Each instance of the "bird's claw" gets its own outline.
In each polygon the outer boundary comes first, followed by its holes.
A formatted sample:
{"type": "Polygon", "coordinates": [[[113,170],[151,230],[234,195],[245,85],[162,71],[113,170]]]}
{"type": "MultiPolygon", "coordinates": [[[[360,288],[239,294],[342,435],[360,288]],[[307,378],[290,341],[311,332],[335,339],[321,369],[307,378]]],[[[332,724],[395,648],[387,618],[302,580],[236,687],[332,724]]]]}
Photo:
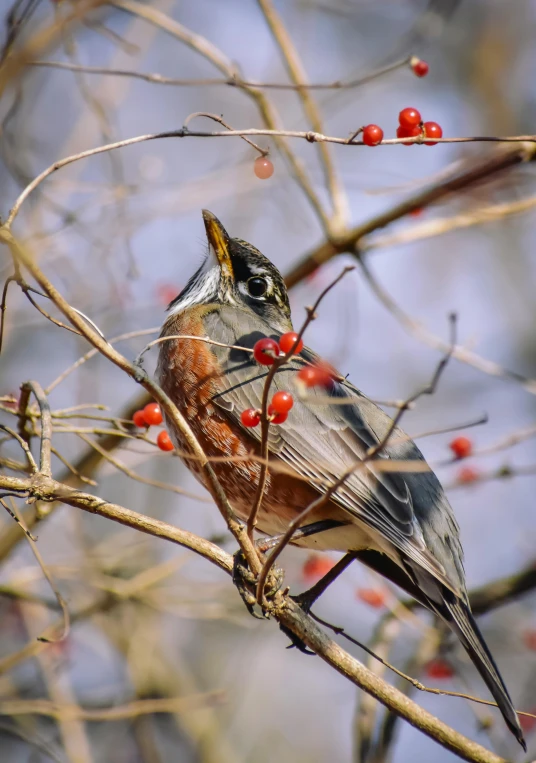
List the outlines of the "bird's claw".
{"type": "Polygon", "coordinates": [[[264,613],[259,614],[259,606],[257,603],[255,594],[256,588],[256,579],[248,566],[243,552],[240,550],[234,554],[233,561],[233,582],[250,614],[259,619],[264,619],[264,613]]]}
{"type": "MultiPolygon", "coordinates": [[[[243,553],[240,549],[233,557],[233,582],[246,606],[251,615],[259,619],[264,619],[269,617],[268,613],[259,604],[256,597],[258,579],[250,570],[243,553]]],[[[284,577],[284,572],[279,568],[272,568],[266,582],[264,593],[264,597],[268,600],[272,599],[279,590],[281,589],[284,577]]]]}

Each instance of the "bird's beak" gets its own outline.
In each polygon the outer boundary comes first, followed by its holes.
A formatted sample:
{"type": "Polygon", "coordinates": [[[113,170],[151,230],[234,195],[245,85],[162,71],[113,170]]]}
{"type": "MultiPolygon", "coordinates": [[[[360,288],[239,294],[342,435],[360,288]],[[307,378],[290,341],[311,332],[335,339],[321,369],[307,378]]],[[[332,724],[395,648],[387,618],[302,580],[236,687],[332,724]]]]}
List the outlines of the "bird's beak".
{"type": "Polygon", "coordinates": [[[234,273],[229,251],[229,236],[221,223],[209,210],[203,209],[202,213],[209,245],[211,252],[216,258],[220,266],[222,276],[230,280],[234,280],[234,273]]]}

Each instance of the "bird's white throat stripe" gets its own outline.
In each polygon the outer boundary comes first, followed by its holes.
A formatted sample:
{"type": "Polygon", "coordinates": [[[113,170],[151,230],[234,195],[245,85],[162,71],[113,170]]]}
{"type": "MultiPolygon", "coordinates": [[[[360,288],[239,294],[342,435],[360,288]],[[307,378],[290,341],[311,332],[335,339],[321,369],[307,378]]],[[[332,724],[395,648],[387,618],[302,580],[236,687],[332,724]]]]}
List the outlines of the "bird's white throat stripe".
{"type": "MultiPolygon", "coordinates": [[[[202,266],[195,275],[193,281],[186,294],[173,305],[169,312],[169,316],[176,315],[193,306],[203,304],[208,304],[216,299],[220,296],[219,291],[221,276],[220,266],[212,246],[209,246],[209,253],[202,266]]],[[[231,304],[236,304],[229,293],[226,298],[231,304]]]]}
{"type": "Polygon", "coordinates": [[[220,274],[219,265],[211,269],[207,272],[200,272],[198,277],[184,297],[174,304],[169,313],[170,316],[180,313],[186,309],[195,305],[206,304],[217,298],[220,278],[220,274]]]}

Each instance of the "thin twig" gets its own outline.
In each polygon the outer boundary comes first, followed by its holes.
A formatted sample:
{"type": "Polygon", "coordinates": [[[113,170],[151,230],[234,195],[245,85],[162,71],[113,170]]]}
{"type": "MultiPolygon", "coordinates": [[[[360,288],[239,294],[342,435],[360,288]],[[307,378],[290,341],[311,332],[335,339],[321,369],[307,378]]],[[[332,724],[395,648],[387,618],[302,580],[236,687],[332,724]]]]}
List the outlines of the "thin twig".
{"type": "Polygon", "coordinates": [[[30,540],[35,541],[36,539],[30,532],[26,526],[24,522],[8,505],[5,499],[8,497],[22,497],[18,494],[14,493],[0,493],[0,503],[11,517],[20,527],[25,534],[30,540]]]}
{"type": "Polygon", "coordinates": [[[187,340],[204,342],[211,345],[237,350],[251,354],[254,351],[250,348],[235,345],[231,345],[213,340],[208,337],[203,337],[191,335],[184,335],[168,335],[160,337],[148,343],[136,357],[134,361],[134,365],[141,366],[143,355],[154,346],[169,340],[187,340]]]}
{"type": "Polygon", "coordinates": [[[16,432],[6,425],[0,424],[0,430],[4,431],[17,441],[23,450],[27,459],[30,470],[31,470],[32,474],[36,474],[38,471],[38,467],[28,446],[24,439],[16,432]]]}
{"type": "MultiPolygon", "coordinates": [[[[6,220],[5,227],[9,230],[21,207],[27,198],[45,179],[58,170],[76,161],[110,151],[153,140],[169,138],[189,138],[193,137],[206,138],[260,136],[297,138],[305,140],[310,143],[321,142],[328,142],[348,146],[356,147],[366,145],[359,141],[348,142],[348,138],[330,137],[311,131],[298,131],[263,129],[252,129],[204,132],[182,128],[177,130],[138,136],[107,144],[72,155],[56,162],[41,173],[24,189],[17,199],[6,220]]],[[[518,143],[528,144],[524,151],[535,150],[532,144],[536,144],[536,135],[525,135],[521,136],[497,136],[446,138],[434,138],[435,143],[456,143],[479,142],[518,143]]],[[[410,143],[423,143],[423,139],[398,138],[383,140],[380,145],[394,145],[410,143]]],[[[337,251],[341,251],[345,238],[337,243],[337,251]]],[[[121,0],[122,4],[128,0],[121,0]]],[[[120,2],[115,0],[114,5],[120,2]]]]}
{"type": "Polygon", "coordinates": [[[348,469],[323,493],[298,514],[294,518],[289,524],[279,543],[274,547],[266,559],[258,579],[257,588],[257,600],[260,605],[263,600],[265,583],[271,568],[290,540],[295,531],[310,513],[319,509],[325,505],[350,476],[360,469],[367,469],[370,463],[387,445],[401,418],[408,407],[423,395],[432,395],[435,391],[440,378],[452,354],[456,337],[456,316],[451,313],[450,318],[451,335],[449,348],[438,364],[431,381],[425,386],[411,396],[407,400],[399,409],[394,416],[384,437],[373,447],[369,449],[363,458],[358,460],[348,469]]]}
{"type": "MultiPolygon", "coordinates": [[[[215,121],[223,126],[230,131],[234,131],[232,127],[220,116],[216,114],[205,112],[196,112],[189,115],[184,122],[183,127],[184,129],[188,129],[188,125],[194,118],[203,117],[215,121]]],[[[269,150],[263,149],[255,143],[246,137],[243,137],[244,141],[258,151],[262,157],[268,156],[269,150]]]]}
{"type": "MultiPolygon", "coordinates": [[[[70,630],[70,617],[67,605],[56,584],[47,568],[43,558],[37,546],[36,540],[24,526],[21,518],[18,512],[15,502],[11,500],[12,513],[24,530],[32,552],[43,574],[55,597],[63,617],[63,624],[59,632],[50,637],[45,635],[38,637],[38,640],[48,643],[57,643],[66,639],[70,630]]],[[[45,477],[50,477],[50,474],[44,474],[45,477]]]]}
{"type": "Polygon", "coordinates": [[[174,485],[138,475],[113,456],[96,442],[83,434],[77,435],[88,445],[96,450],[106,461],[110,463],[117,469],[130,478],[143,484],[145,484],[191,498],[206,503],[212,503],[212,500],[174,485]]]}
{"type": "Polygon", "coordinates": [[[92,66],[88,66],[58,61],[32,61],[28,65],[39,68],[51,68],[68,71],[92,74],[133,78],[156,84],[186,87],[216,86],[221,85],[237,88],[269,89],[286,91],[315,90],[344,90],[357,88],[389,73],[409,65],[411,57],[407,57],[361,77],[347,81],[336,80],[328,83],[276,83],[257,81],[245,81],[237,75],[230,78],[178,78],[170,77],[157,73],[145,73],[131,70],[92,66]]]}
{"type": "Polygon", "coordinates": [[[346,266],[342,271],[321,293],[312,307],[306,308],[307,312],[306,318],[293,345],[285,355],[277,357],[270,367],[265,379],[261,404],[261,438],[260,453],[262,461],[255,499],[247,521],[247,533],[252,541],[257,518],[262,502],[268,474],[268,434],[270,422],[267,414],[268,400],[271,384],[277,372],[293,355],[310,323],[316,318],[316,311],[324,298],[342,279],[346,274],[354,269],[352,266],[346,266]]]}
{"type": "Polygon", "coordinates": [[[285,139],[276,132],[280,124],[280,118],[273,104],[260,89],[241,83],[236,65],[210,41],[202,36],[191,31],[153,6],[133,0],[111,0],[111,4],[145,20],[182,42],[205,58],[227,78],[236,80],[237,87],[253,100],[257,107],[261,118],[266,128],[273,131],[274,142],[284,158],[293,177],[302,190],[327,235],[330,235],[329,219],[324,210],[323,205],[302,163],[297,157],[285,139]]]}
{"type": "Polygon", "coordinates": [[[51,476],[51,450],[52,432],[51,413],[49,404],[41,386],[38,382],[34,381],[24,382],[21,388],[21,397],[29,392],[33,393],[38,403],[40,411],[41,417],[40,452],[40,461],[39,472],[47,477],[51,476]]]}
{"type": "MultiPolygon", "coordinates": [[[[298,88],[297,93],[300,99],[306,116],[313,130],[318,133],[324,132],[320,112],[309,89],[300,86],[307,82],[307,77],[301,60],[294,44],[271,0],[257,0],[274,39],[280,51],[290,78],[294,85],[298,88]]],[[[327,143],[320,143],[319,147],[325,180],[333,208],[333,216],[331,220],[331,227],[335,235],[344,227],[348,213],[348,203],[327,143]]]]}
{"type": "MultiPolygon", "coordinates": [[[[400,670],[379,655],[373,650],[347,633],[343,627],[334,625],[311,612],[309,614],[312,619],[341,636],[351,643],[359,647],[372,657],[397,675],[410,683],[415,688],[421,691],[433,694],[461,698],[475,703],[498,708],[497,703],[490,700],[486,700],[464,693],[429,687],[416,679],[400,670]]],[[[534,714],[527,712],[516,710],[516,713],[524,716],[536,718],[534,714]]]]}
{"type": "MultiPolygon", "coordinates": [[[[425,733],[464,759],[477,763],[506,763],[503,759],[460,734],[436,718],[381,679],[350,655],[318,628],[312,619],[308,616],[293,602],[277,593],[273,602],[268,603],[269,612],[294,633],[311,649],[336,670],[425,733]]],[[[231,574],[233,567],[232,557],[210,542],[149,517],[141,515],[92,495],[73,490],[51,479],[44,479],[37,485],[28,479],[10,478],[0,475],[0,488],[5,488],[14,492],[31,491],[37,499],[54,500],[59,499],[66,503],[135,528],[141,531],[184,545],[231,574]]],[[[16,654],[0,660],[0,674],[36,651],[36,646],[29,645],[16,654]]],[[[94,611],[102,608],[102,602],[98,602],[87,610],[94,611]]],[[[49,632],[53,633],[56,626],[52,626],[49,632]]]]}
{"type": "MultiPolygon", "coordinates": [[[[358,258],[359,263],[366,281],[378,299],[408,333],[419,341],[423,342],[435,349],[444,351],[448,347],[442,339],[431,332],[424,326],[405,312],[378,281],[372,273],[364,258],[358,258]]],[[[505,368],[457,344],[452,353],[453,357],[489,375],[508,379],[517,383],[532,394],[536,394],[536,380],[505,368]]]]}
{"type": "Polygon", "coordinates": [[[424,208],[457,192],[464,191],[489,178],[494,177],[518,165],[534,161],[536,157],[536,147],[532,142],[519,146],[504,146],[485,155],[465,162],[460,169],[459,162],[438,182],[419,191],[409,198],[361,223],[334,240],[328,239],[304,255],[285,276],[286,285],[289,289],[310,275],[320,266],[339,254],[356,252],[365,237],[418,209],[424,208]]]}
{"type": "Polygon", "coordinates": [[[78,471],[75,466],[70,463],[57,449],[52,446],[51,451],[63,464],[68,470],[72,474],[76,477],[83,483],[92,486],[97,486],[98,483],[94,480],[90,478],[85,476],[78,471]]]}

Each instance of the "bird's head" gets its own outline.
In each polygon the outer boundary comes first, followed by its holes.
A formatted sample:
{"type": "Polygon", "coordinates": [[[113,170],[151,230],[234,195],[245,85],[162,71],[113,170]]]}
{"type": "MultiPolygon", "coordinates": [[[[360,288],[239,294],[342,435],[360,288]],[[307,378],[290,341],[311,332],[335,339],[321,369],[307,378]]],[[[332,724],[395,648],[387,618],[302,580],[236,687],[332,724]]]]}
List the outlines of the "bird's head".
{"type": "Polygon", "coordinates": [[[250,244],[240,239],[230,238],[220,221],[209,210],[202,211],[208,242],[208,253],[203,263],[190,279],[184,289],[169,305],[170,315],[181,313],[189,308],[201,305],[220,304],[253,311],[276,329],[287,331],[290,325],[290,307],[286,288],[282,276],[270,260],[250,244]]]}

